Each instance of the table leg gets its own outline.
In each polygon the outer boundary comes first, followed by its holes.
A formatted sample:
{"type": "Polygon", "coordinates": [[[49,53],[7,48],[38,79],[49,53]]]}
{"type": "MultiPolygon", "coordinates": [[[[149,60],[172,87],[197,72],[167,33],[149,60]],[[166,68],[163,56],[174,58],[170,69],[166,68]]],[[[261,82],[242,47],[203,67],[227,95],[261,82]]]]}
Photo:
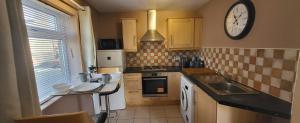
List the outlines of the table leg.
{"type": "Polygon", "coordinates": [[[107,119],[108,122],[106,123],[110,123],[110,106],[109,95],[106,95],[105,97],[106,105],[107,119]]]}

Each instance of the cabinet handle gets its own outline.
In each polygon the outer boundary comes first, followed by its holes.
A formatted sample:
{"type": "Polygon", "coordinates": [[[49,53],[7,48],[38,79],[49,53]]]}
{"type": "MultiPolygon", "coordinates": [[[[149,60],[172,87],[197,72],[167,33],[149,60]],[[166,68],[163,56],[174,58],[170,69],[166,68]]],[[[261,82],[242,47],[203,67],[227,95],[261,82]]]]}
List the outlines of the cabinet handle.
{"type": "Polygon", "coordinates": [[[171,46],[173,46],[173,35],[171,35],[171,46]]]}
{"type": "Polygon", "coordinates": [[[136,41],[136,36],[133,36],[133,45],[136,46],[136,42],[135,39],[136,41]]]}
{"type": "Polygon", "coordinates": [[[141,80],[166,80],[166,78],[144,78],[141,80]]]}
{"type": "Polygon", "coordinates": [[[138,91],[128,91],[128,93],[136,93],[140,91],[138,91]]]}

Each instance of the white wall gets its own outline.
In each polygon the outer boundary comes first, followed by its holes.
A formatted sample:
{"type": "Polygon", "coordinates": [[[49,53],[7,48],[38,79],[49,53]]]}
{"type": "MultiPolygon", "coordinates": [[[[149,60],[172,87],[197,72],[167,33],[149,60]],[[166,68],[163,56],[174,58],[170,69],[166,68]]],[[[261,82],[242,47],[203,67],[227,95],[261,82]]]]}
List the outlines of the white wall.
{"type": "Polygon", "coordinates": [[[93,114],[93,102],[91,97],[89,96],[91,95],[84,95],[80,96],[65,96],[61,98],[46,108],[42,110],[42,113],[45,115],[55,114],[68,113],[72,112],[85,111],[89,113],[89,114],[93,114]]]}

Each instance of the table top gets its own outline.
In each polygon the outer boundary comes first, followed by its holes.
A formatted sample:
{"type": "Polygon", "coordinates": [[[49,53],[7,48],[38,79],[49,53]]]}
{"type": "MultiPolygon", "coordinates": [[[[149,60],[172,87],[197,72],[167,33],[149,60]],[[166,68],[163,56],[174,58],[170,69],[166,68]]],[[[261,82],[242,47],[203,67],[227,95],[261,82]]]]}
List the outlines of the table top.
{"type": "MultiPolygon", "coordinates": [[[[110,81],[111,82],[105,83],[95,89],[90,91],[80,92],[72,91],[70,88],[70,91],[66,93],[54,93],[53,96],[62,96],[73,95],[90,94],[96,93],[103,94],[107,94],[114,93],[116,89],[119,89],[117,88],[121,85],[119,85],[121,82],[122,77],[122,73],[113,73],[111,74],[112,78],[110,81]]],[[[84,83],[85,84],[89,82],[75,82],[74,81],[73,86],[79,85],[84,83]]],[[[102,75],[100,74],[96,75],[99,77],[102,75]]]]}

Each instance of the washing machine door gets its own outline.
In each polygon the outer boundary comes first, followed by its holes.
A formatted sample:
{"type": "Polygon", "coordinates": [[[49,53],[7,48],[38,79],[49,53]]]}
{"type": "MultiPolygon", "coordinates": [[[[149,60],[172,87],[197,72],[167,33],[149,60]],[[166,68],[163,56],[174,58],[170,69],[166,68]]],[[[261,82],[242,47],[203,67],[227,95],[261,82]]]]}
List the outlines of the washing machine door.
{"type": "Polygon", "coordinates": [[[188,101],[187,92],[184,87],[183,89],[182,87],[181,94],[181,100],[180,98],[181,102],[181,108],[183,112],[187,112],[188,108],[188,101]]]}

